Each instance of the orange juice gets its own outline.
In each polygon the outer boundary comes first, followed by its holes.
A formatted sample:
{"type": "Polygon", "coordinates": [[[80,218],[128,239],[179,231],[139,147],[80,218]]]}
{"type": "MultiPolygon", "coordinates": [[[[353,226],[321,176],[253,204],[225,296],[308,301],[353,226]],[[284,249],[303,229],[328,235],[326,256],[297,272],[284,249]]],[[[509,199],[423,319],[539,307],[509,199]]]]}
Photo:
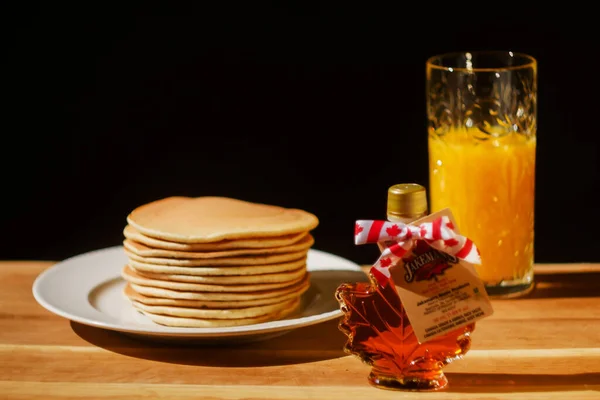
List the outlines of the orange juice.
{"type": "Polygon", "coordinates": [[[480,277],[486,284],[493,285],[532,280],[534,248],[534,192],[536,136],[528,136],[513,133],[500,137],[485,135],[474,129],[454,130],[442,136],[429,134],[429,148],[430,200],[432,213],[448,206],[456,218],[460,232],[474,241],[481,253],[482,264],[476,267],[480,277]]]}

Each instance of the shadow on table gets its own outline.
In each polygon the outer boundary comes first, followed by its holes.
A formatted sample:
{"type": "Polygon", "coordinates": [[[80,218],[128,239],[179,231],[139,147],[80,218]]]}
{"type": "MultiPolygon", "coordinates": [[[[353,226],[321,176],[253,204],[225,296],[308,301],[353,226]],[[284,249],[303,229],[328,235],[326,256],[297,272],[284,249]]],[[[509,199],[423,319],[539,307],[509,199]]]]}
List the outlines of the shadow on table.
{"type": "MultiPolygon", "coordinates": [[[[243,335],[237,337],[191,338],[127,334],[93,327],[72,322],[72,329],[81,338],[94,345],[124,355],[163,362],[180,364],[227,367],[242,367],[298,364],[344,357],[343,347],[347,338],[338,328],[339,318],[287,331],[282,331],[265,334],[243,335]]],[[[341,282],[367,279],[365,273],[353,271],[336,271],[324,270],[311,273],[311,288],[303,296],[304,301],[309,302],[301,309],[307,312],[318,313],[332,310],[340,306],[332,295],[341,282]]]]}
{"type": "Polygon", "coordinates": [[[578,390],[593,391],[600,391],[598,387],[592,387],[600,384],[600,373],[589,373],[557,375],[555,374],[488,374],[466,373],[445,373],[449,381],[449,387],[444,391],[460,393],[503,393],[526,392],[547,392],[550,387],[552,391],[574,391],[578,390]]]}
{"type": "Polygon", "coordinates": [[[338,320],[333,320],[302,328],[265,340],[238,344],[224,343],[209,344],[179,341],[175,342],[162,342],[154,340],[142,340],[120,333],[71,322],[72,329],[79,337],[92,344],[110,351],[132,357],[177,364],[226,367],[244,367],[282,365],[304,363],[344,357],[343,348],[346,338],[337,328],[338,320]]]}
{"type": "Polygon", "coordinates": [[[596,297],[600,292],[600,273],[596,272],[576,272],[572,273],[539,274],[535,276],[535,289],[526,297],[531,298],[548,298],[571,297],[596,297]]]}

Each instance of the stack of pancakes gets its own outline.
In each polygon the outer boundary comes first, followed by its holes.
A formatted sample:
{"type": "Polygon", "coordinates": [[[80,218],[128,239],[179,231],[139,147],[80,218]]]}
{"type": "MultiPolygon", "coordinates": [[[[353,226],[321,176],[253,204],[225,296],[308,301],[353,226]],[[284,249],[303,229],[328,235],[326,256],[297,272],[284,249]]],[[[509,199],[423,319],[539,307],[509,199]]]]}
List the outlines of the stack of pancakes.
{"type": "Polygon", "coordinates": [[[124,292],[134,308],[146,315],[154,322],[162,325],[182,327],[207,327],[244,325],[280,319],[297,309],[301,295],[309,288],[309,275],[306,265],[308,251],[315,241],[310,231],[317,227],[319,221],[315,215],[303,210],[249,202],[223,197],[170,197],[140,206],[129,214],[124,232],[124,250],[128,258],[128,263],[121,272],[127,282],[124,292]]]}

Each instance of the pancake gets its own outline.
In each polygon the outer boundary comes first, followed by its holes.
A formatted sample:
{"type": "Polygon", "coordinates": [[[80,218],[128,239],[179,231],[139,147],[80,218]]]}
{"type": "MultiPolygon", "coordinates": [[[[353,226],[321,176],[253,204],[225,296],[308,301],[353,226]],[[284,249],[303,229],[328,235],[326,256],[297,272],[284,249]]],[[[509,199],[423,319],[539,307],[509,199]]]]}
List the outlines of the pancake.
{"type": "Polygon", "coordinates": [[[294,270],[278,273],[251,275],[212,276],[185,275],[169,274],[160,274],[144,272],[131,267],[135,273],[141,277],[156,280],[163,280],[175,282],[183,282],[198,283],[226,285],[231,284],[255,284],[266,283],[289,282],[302,278],[306,273],[306,266],[304,265],[299,268],[294,270]]]}
{"type": "Polygon", "coordinates": [[[274,237],[263,237],[255,239],[222,240],[217,242],[207,243],[178,243],[150,237],[143,235],[130,225],[126,225],[123,231],[125,238],[145,245],[151,248],[156,249],[180,251],[217,251],[235,249],[250,249],[271,248],[291,245],[298,242],[309,233],[305,232],[274,237]]]}
{"type": "Polygon", "coordinates": [[[259,298],[251,300],[223,300],[219,301],[197,300],[190,300],[150,297],[137,292],[129,284],[124,287],[123,294],[131,301],[135,301],[150,306],[164,306],[181,307],[204,308],[215,308],[219,309],[251,307],[255,306],[271,304],[293,299],[298,298],[308,290],[308,285],[303,286],[296,292],[292,292],[275,297],[263,298],[259,298]]]}
{"type": "Polygon", "coordinates": [[[251,307],[220,309],[204,309],[185,307],[161,306],[156,306],[146,305],[140,302],[133,301],[132,305],[137,309],[155,314],[187,318],[212,319],[221,319],[225,320],[247,318],[257,317],[265,315],[270,315],[295,306],[299,305],[299,299],[286,300],[276,303],[251,307]]]}
{"type": "Polygon", "coordinates": [[[268,314],[252,317],[233,319],[210,319],[192,318],[180,317],[157,314],[144,310],[140,303],[132,303],[134,308],[146,316],[154,322],[158,324],[173,327],[207,328],[212,327],[237,326],[248,325],[280,319],[294,312],[299,305],[299,301],[292,301],[287,308],[268,314]]]}
{"type": "Polygon", "coordinates": [[[174,196],[151,202],[136,208],[127,217],[127,223],[144,235],[158,239],[182,243],[210,243],[224,240],[245,239],[252,239],[285,235],[296,234],[309,231],[317,227],[319,222],[315,215],[304,210],[250,202],[224,197],[209,196],[203,197],[186,197],[174,196]]]}
{"type": "Polygon", "coordinates": [[[205,301],[226,301],[253,300],[271,298],[275,298],[293,293],[299,293],[308,289],[310,282],[308,274],[300,281],[278,289],[250,291],[246,292],[199,292],[176,290],[165,288],[149,286],[142,284],[130,283],[131,288],[136,292],[149,297],[184,300],[205,301]]]}
{"type": "Polygon", "coordinates": [[[227,284],[212,284],[196,283],[168,281],[163,278],[159,279],[150,279],[140,275],[127,265],[121,270],[121,276],[128,282],[140,285],[181,291],[202,292],[223,292],[227,293],[238,292],[251,292],[281,289],[299,282],[305,278],[307,272],[298,277],[294,277],[287,281],[268,283],[256,283],[248,284],[228,282],[227,284]]]}
{"type": "Polygon", "coordinates": [[[147,264],[164,265],[192,267],[221,266],[239,266],[258,265],[273,264],[298,260],[307,257],[308,249],[288,253],[254,256],[248,256],[226,257],[211,259],[181,259],[169,258],[147,257],[142,257],[124,248],[124,250],[129,259],[147,264]]]}
{"type": "Polygon", "coordinates": [[[172,250],[154,249],[143,244],[127,239],[123,243],[125,249],[138,256],[146,258],[166,258],[189,259],[209,259],[225,257],[260,255],[265,255],[285,253],[292,253],[307,250],[314,244],[314,239],[311,234],[307,234],[298,242],[290,245],[275,247],[270,247],[250,249],[237,249],[213,251],[205,251],[201,252],[197,251],[178,251],[172,250]]]}
{"type": "Polygon", "coordinates": [[[129,260],[129,265],[139,272],[155,274],[202,276],[220,276],[243,275],[255,275],[277,273],[294,270],[306,264],[307,256],[298,260],[282,263],[263,265],[236,266],[188,267],[177,266],[159,265],[143,263],[133,260],[129,260]]]}

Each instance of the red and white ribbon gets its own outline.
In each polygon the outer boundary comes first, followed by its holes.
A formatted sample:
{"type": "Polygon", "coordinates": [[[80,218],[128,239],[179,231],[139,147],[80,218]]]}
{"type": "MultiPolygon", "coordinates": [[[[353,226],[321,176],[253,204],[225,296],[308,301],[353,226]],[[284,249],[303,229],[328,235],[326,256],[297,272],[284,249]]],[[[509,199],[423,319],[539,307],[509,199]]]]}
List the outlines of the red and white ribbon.
{"type": "Polygon", "coordinates": [[[453,224],[447,216],[441,216],[433,221],[423,223],[417,226],[409,225],[399,222],[372,220],[357,220],[355,227],[355,245],[380,242],[385,244],[385,248],[371,269],[373,275],[382,286],[386,285],[390,277],[389,267],[393,265],[403,257],[415,244],[415,240],[424,240],[433,248],[446,253],[473,264],[481,264],[479,252],[474,243],[469,239],[455,232],[453,224]]]}

